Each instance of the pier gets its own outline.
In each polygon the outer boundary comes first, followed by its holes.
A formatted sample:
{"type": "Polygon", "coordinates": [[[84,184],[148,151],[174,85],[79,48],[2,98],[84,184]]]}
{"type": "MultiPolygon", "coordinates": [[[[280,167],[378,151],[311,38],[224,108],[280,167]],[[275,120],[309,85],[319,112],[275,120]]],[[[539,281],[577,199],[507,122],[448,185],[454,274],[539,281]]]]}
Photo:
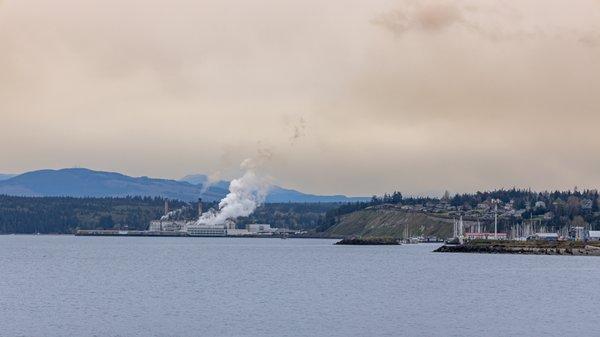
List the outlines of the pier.
{"type": "Polygon", "coordinates": [[[183,237],[187,236],[187,233],[183,232],[169,231],[171,232],[163,231],[149,231],[127,230],[77,230],[75,233],[76,236],[133,236],[156,237],[183,237]]]}

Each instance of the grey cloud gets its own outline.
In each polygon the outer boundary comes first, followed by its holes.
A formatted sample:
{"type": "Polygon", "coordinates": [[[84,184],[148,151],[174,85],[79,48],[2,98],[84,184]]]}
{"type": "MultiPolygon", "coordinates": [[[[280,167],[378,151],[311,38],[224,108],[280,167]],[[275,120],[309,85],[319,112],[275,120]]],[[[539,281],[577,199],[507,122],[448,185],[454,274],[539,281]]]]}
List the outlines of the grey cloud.
{"type": "Polygon", "coordinates": [[[418,5],[406,6],[404,8],[392,10],[379,16],[372,21],[375,24],[383,27],[397,35],[401,35],[410,31],[415,31],[438,32],[456,24],[465,24],[466,22],[463,16],[461,8],[455,5],[448,3],[430,3],[418,5]]]}
{"type": "Polygon", "coordinates": [[[0,172],[19,172],[47,167],[65,167],[73,164],[131,174],[177,178],[190,173],[220,171],[225,179],[236,177],[243,158],[254,157],[283,185],[317,193],[373,194],[397,188],[410,194],[445,188],[461,191],[510,185],[552,188],[600,184],[600,161],[593,155],[600,147],[599,126],[600,50],[597,45],[600,10],[596,1],[528,0],[399,1],[394,6],[387,0],[284,1],[280,0],[173,0],[167,3],[159,0],[23,0],[3,2],[0,12],[0,116],[4,127],[0,137],[0,150],[8,160],[0,162],[0,172]]]}
{"type": "Polygon", "coordinates": [[[541,18],[547,15],[547,7],[552,7],[543,1],[533,1],[534,5],[531,7],[537,12],[525,14],[514,4],[497,1],[481,1],[431,0],[420,2],[406,1],[396,8],[382,14],[373,19],[372,23],[383,28],[399,37],[411,32],[438,33],[457,28],[457,32],[470,33],[494,42],[511,40],[520,41],[529,41],[533,39],[568,40],[577,41],[589,46],[596,46],[599,38],[598,27],[571,28],[567,26],[554,25],[552,22],[536,23],[527,22],[527,18],[532,16],[541,18]]]}

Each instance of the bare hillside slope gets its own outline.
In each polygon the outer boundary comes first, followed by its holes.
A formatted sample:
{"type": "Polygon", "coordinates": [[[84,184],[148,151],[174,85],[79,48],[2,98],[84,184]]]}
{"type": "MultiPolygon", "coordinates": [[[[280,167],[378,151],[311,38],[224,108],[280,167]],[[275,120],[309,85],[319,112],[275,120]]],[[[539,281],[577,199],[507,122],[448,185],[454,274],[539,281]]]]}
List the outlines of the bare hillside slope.
{"type": "MultiPolygon", "coordinates": [[[[409,212],[392,205],[384,205],[371,207],[365,209],[341,216],[336,225],[329,228],[327,232],[333,236],[346,236],[353,235],[370,237],[379,236],[387,236],[400,238],[404,238],[405,234],[405,229],[408,225],[409,231],[409,236],[436,236],[440,238],[446,238],[452,236],[453,226],[453,219],[420,212],[409,212]]],[[[471,224],[465,220],[465,225],[471,224]]]]}

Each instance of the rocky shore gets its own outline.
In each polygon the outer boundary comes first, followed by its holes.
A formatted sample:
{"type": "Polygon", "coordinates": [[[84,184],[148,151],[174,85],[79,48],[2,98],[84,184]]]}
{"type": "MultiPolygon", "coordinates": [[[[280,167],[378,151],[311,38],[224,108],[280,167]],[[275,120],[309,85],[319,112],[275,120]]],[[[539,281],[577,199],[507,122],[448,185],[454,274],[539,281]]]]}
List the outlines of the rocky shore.
{"type": "Polygon", "coordinates": [[[542,241],[505,241],[483,240],[473,240],[461,245],[455,245],[449,244],[442,246],[433,252],[462,253],[477,253],[500,254],[519,254],[542,255],[581,255],[600,256],[600,242],[589,243],[578,241],[558,241],[554,242],[542,241]]]}
{"type": "Polygon", "coordinates": [[[380,238],[374,237],[369,238],[346,238],[334,244],[339,245],[398,245],[400,244],[398,240],[393,238],[381,237],[380,238]]]}

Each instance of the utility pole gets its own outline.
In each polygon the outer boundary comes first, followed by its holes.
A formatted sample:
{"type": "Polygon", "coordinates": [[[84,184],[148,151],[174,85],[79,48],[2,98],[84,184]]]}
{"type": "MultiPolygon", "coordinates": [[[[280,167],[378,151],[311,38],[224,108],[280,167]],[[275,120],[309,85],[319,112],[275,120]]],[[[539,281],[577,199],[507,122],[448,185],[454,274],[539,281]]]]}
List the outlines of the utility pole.
{"type": "Polygon", "coordinates": [[[498,199],[494,199],[493,202],[495,206],[494,214],[495,212],[494,218],[494,222],[495,226],[494,235],[495,240],[499,239],[498,238],[497,233],[497,223],[498,215],[497,217],[498,209],[498,199]]]}
{"type": "Polygon", "coordinates": [[[453,218],[453,238],[457,238],[458,237],[457,232],[457,223],[456,218],[453,218]]]}
{"type": "Polygon", "coordinates": [[[460,219],[458,223],[458,235],[459,243],[462,244],[464,243],[464,228],[463,217],[461,213],[460,218],[460,219]]]}

